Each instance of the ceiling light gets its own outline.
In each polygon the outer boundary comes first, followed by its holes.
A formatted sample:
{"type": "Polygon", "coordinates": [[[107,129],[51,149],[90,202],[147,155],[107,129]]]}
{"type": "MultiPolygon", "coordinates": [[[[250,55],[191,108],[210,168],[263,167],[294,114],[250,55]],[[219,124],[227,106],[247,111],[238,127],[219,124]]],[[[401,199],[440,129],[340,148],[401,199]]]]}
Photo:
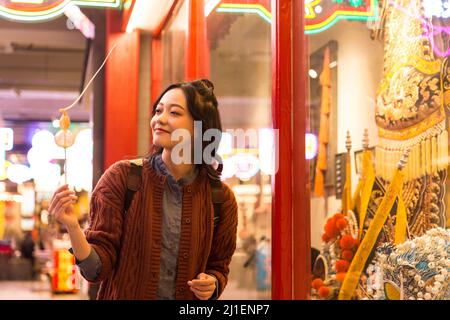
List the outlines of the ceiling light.
{"type": "Polygon", "coordinates": [[[317,72],[313,69],[310,69],[308,73],[311,78],[316,79],[318,76],[317,72]]]}

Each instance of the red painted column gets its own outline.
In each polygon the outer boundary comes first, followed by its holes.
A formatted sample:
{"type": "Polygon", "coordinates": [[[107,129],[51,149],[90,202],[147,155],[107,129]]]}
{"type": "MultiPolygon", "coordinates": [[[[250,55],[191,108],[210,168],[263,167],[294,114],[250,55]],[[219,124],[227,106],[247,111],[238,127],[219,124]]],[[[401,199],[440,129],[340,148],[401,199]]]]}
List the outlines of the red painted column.
{"type": "Polygon", "coordinates": [[[111,55],[106,65],[105,78],[105,107],[104,124],[105,128],[104,149],[104,167],[105,169],[115,162],[126,158],[135,157],[137,154],[137,125],[139,69],[139,34],[137,30],[131,34],[127,34],[122,31],[122,20],[120,11],[107,11],[106,53],[108,53],[115,43],[119,43],[111,55]]]}
{"type": "Polygon", "coordinates": [[[278,130],[279,146],[278,158],[279,162],[278,170],[275,176],[274,182],[272,208],[272,299],[291,299],[293,291],[292,232],[292,127],[292,83],[291,79],[292,65],[291,27],[292,11],[292,0],[272,0],[272,110],[273,128],[278,130]]]}
{"type": "Polygon", "coordinates": [[[293,151],[293,188],[293,195],[304,195],[301,197],[293,197],[293,284],[294,288],[293,299],[310,299],[311,272],[311,252],[310,199],[309,164],[305,156],[305,134],[307,130],[308,112],[306,104],[307,100],[306,89],[307,91],[307,69],[308,57],[307,42],[304,33],[304,5],[303,1],[296,1],[292,1],[293,9],[292,31],[293,51],[292,82],[293,80],[293,151]]]}
{"type": "Polygon", "coordinates": [[[305,158],[305,92],[303,76],[305,71],[302,45],[303,37],[303,21],[299,18],[303,16],[303,1],[291,0],[272,0],[272,54],[273,60],[272,109],[273,127],[279,131],[279,167],[274,180],[272,210],[272,299],[306,299],[308,295],[310,256],[310,232],[309,214],[308,172],[304,170],[307,166],[305,158]]]}
{"type": "Polygon", "coordinates": [[[206,27],[206,18],[204,14],[204,0],[188,0],[189,9],[188,7],[189,17],[189,25],[187,35],[186,61],[185,68],[185,76],[187,81],[202,78],[209,78],[210,74],[210,56],[207,38],[206,27]]]}

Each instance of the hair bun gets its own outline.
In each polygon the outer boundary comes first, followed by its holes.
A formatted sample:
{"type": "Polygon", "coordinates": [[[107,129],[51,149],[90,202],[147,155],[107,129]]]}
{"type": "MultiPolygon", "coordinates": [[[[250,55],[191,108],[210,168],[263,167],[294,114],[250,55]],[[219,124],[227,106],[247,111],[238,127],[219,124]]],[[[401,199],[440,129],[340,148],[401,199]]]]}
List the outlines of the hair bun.
{"type": "Polygon", "coordinates": [[[210,80],[206,79],[201,79],[200,82],[202,85],[212,92],[214,91],[214,86],[212,82],[210,80]]]}

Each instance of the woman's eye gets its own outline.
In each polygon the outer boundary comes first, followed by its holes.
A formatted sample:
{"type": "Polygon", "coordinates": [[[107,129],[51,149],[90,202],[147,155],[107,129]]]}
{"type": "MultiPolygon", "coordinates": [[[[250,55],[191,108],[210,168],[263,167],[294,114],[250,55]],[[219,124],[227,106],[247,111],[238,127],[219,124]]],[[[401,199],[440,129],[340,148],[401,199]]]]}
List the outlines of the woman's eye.
{"type": "Polygon", "coordinates": [[[177,112],[171,112],[172,115],[178,115],[176,116],[181,115],[177,112]]]}
{"type": "Polygon", "coordinates": [[[155,112],[155,114],[160,114],[161,112],[161,110],[160,109],[156,109],[155,112]]]}

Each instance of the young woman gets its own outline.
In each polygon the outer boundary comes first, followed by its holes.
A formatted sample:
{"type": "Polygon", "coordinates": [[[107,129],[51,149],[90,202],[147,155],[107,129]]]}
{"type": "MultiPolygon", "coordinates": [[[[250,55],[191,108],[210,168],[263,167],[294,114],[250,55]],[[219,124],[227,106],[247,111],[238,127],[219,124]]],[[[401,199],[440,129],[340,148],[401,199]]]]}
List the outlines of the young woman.
{"type": "MultiPolygon", "coordinates": [[[[90,208],[90,225],[83,233],[71,207],[77,199],[67,185],[60,187],[53,196],[49,211],[68,231],[77,263],[83,276],[90,282],[101,282],[97,299],[214,299],[219,297],[226,286],[230,262],[236,246],[237,206],[233,193],[225,184],[221,184],[224,200],[221,206],[218,224],[214,226],[214,211],[211,191],[210,178],[220,182],[219,174],[202,156],[200,165],[190,161],[179,162],[174,151],[179,142],[170,137],[178,128],[190,133],[189,142],[192,146],[199,133],[195,131],[194,121],[201,121],[202,134],[209,129],[221,129],[218,105],[211,82],[206,80],[174,84],[165,89],[154,105],[151,122],[154,149],[151,155],[143,159],[141,186],[135,194],[128,210],[124,212],[125,195],[127,191],[127,181],[131,166],[130,161],[120,161],[111,166],[103,175],[92,194],[90,208]]],[[[201,142],[201,152],[208,146],[201,142]]]]}

